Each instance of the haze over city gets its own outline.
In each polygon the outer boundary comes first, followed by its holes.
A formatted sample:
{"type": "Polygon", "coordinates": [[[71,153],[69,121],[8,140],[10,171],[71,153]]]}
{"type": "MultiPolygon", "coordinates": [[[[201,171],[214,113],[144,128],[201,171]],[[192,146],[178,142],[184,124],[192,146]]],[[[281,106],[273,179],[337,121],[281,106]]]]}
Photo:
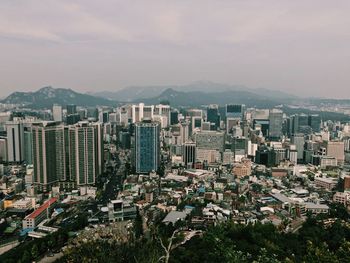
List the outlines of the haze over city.
{"type": "Polygon", "coordinates": [[[337,98],[350,98],[350,90],[348,86],[350,79],[348,72],[350,65],[349,55],[350,33],[349,1],[213,1],[206,0],[176,1],[93,1],[89,0],[71,1],[47,0],[44,5],[41,1],[2,0],[0,11],[0,79],[1,97],[5,97],[14,91],[33,91],[47,85],[63,88],[70,88],[82,92],[123,89],[127,85],[179,85],[201,80],[205,80],[236,85],[245,85],[251,88],[266,88],[288,92],[295,95],[337,98]]]}

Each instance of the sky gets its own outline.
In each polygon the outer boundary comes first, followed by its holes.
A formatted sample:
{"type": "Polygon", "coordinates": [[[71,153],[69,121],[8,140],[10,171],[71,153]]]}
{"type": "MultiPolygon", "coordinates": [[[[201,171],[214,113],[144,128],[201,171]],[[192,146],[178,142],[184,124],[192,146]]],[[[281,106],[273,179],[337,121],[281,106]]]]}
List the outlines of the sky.
{"type": "Polygon", "coordinates": [[[350,98],[350,0],[329,1],[317,0],[171,0],[44,0],[0,0],[0,98],[14,91],[33,91],[48,85],[59,88],[71,88],[82,93],[106,90],[113,91],[129,86],[168,85],[180,85],[198,81],[208,81],[259,88],[266,88],[284,91],[301,96],[310,96],[338,98],[350,98]]]}

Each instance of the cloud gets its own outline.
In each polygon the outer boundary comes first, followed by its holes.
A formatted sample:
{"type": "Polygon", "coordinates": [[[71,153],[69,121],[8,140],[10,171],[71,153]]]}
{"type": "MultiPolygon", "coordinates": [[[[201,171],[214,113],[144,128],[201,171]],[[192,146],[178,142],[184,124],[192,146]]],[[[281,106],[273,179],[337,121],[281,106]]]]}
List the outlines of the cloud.
{"type": "Polygon", "coordinates": [[[281,89],[291,89],[296,92],[317,92],[333,95],[328,88],[331,84],[333,90],[350,96],[347,86],[350,79],[346,71],[350,66],[350,30],[349,1],[341,0],[334,2],[319,0],[299,1],[277,0],[175,0],[129,0],[45,0],[44,2],[35,0],[2,0],[0,6],[0,49],[2,53],[0,72],[3,77],[0,81],[0,87],[15,87],[33,89],[42,83],[62,85],[83,89],[87,87],[109,89],[125,85],[157,83],[184,83],[202,79],[207,79],[219,82],[240,83],[255,87],[260,86],[281,89]]]}

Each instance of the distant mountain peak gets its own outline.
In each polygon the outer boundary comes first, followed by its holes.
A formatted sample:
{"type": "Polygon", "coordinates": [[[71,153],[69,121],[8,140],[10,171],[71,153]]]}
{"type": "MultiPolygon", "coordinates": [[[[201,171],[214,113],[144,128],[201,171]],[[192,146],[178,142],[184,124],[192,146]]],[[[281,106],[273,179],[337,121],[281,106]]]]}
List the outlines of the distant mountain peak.
{"type": "Polygon", "coordinates": [[[3,103],[16,104],[28,107],[35,108],[51,108],[53,104],[65,105],[70,104],[75,104],[79,106],[109,106],[115,104],[114,102],[108,99],[97,97],[91,95],[79,93],[72,90],[73,89],[54,88],[50,86],[46,86],[34,92],[15,92],[10,95],[2,101],[3,103]]]}

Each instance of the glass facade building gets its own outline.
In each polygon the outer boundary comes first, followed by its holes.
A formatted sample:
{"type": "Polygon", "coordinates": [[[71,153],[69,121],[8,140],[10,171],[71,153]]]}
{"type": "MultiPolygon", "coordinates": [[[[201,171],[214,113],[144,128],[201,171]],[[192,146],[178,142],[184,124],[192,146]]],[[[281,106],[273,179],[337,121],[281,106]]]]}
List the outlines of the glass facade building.
{"type": "Polygon", "coordinates": [[[160,124],[157,122],[153,122],[146,120],[135,124],[135,165],[137,173],[148,173],[152,171],[156,171],[159,167],[160,159],[160,124]]]}

